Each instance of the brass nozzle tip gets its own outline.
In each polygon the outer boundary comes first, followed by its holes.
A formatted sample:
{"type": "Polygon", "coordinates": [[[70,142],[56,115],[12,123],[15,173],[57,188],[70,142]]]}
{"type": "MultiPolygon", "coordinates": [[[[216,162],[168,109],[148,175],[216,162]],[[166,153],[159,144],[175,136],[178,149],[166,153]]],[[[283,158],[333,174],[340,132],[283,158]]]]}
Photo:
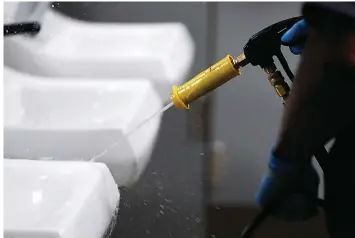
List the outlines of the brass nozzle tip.
{"type": "Polygon", "coordinates": [[[241,62],[246,59],[246,57],[244,53],[240,54],[240,55],[236,57],[236,61],[239,62],[241,62]]]}

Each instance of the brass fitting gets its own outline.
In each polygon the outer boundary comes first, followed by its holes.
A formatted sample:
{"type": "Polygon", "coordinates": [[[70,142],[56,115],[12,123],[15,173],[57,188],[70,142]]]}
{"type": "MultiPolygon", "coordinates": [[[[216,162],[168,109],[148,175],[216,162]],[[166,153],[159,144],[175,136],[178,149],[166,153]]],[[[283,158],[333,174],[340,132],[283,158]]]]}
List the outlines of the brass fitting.
{"type": "Polygon", "coordinates": [[[241,54],[240,55],[236,57],[236,61],[239,62],[241,62],[245,60],[246,58],[245,54],[243,53],[241,54]]]}
{"type": "Polygon", "coordinates": [[[271,84],[274,88],[278,96],[283,98],[283,99],[285,102],[290,92],[290,88],[285,79],[281,73],[281,72],[277,70],[275,65],[271,67],[264,68],[264,70],[267,74],[268,75],[268,79],[271,84]]]}

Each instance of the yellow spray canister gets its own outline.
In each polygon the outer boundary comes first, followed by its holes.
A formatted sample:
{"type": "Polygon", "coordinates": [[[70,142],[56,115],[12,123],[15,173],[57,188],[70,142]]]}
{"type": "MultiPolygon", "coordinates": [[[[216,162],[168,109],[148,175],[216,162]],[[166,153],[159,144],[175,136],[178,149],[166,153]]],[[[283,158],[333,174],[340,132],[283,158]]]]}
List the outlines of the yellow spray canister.
{"type": "Polygon", "coordinates": [[[189,109],[189,104],[201,97],[212,91],[240,74],[240,69],[235,67],[235,61],[232,56],[228,55],[222,59],[218,62],[207,69],[203,71],[189,81],[179,87],[174,85],[171,94],[171,100],[176,107],[180,109],[189,109]]]}

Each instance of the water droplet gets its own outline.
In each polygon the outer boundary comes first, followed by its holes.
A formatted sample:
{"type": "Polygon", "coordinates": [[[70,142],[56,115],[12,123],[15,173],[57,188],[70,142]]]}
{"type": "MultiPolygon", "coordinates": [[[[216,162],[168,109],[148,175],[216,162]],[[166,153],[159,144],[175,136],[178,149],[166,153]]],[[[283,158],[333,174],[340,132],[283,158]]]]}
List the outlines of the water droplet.
{"type": "Polygon", "coordinates": [[[171,208],[169,208],[167,209],[173,213],[177,213],[177,211],[171,208]]]}
{"type": "Polygon", "coordinates": [[[172,200],[166,198],[164,199],[166,203],[172,203],[172,200]]]}

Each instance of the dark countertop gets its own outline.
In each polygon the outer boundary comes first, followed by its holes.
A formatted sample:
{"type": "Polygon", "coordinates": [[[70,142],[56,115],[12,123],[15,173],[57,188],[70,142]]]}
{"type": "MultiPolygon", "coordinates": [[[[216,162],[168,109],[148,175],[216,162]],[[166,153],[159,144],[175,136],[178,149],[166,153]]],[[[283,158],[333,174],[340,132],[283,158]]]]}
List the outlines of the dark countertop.
{"type": "Polygon", "coordinates": [[[184,238],[182,237],[203,238],[202,210],[202,201],[201,162],[203,158],[201,143],[189,140],[186,135],[186,113],[173,108],[165,113],[156,146],[152,154],[152,158],[139,182],[129,189],[121,189],[121,196],[120,209],[116,226],[112,234],[111,238],[174,237],[184,238]]]}

